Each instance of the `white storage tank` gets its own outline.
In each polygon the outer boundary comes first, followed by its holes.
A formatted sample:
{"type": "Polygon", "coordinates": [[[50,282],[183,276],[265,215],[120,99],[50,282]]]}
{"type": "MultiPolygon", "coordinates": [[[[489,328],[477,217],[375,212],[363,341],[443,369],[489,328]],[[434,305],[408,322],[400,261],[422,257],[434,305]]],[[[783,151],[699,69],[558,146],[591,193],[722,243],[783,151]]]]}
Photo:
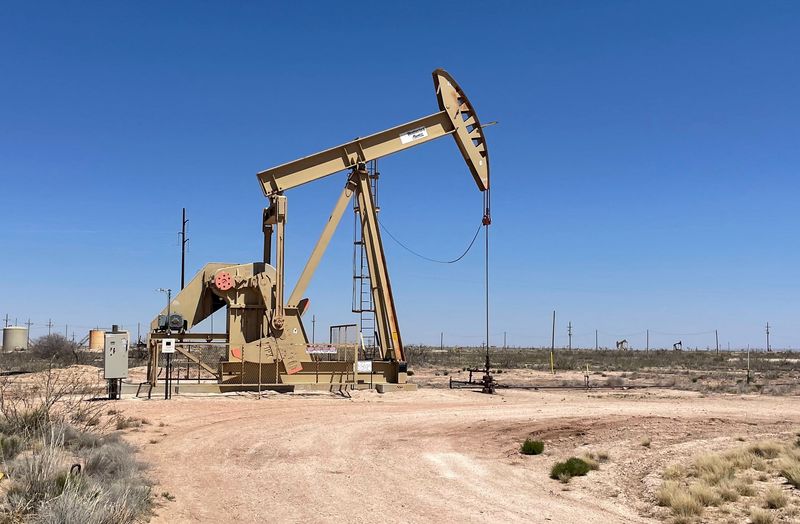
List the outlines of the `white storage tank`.
{"type": "Polygon", "coordinates": [[[10,352],[20,350],[24,350],[28,348],[28,329],[23,326],[8,326],[3,329],[3,352],[10,352]]]}

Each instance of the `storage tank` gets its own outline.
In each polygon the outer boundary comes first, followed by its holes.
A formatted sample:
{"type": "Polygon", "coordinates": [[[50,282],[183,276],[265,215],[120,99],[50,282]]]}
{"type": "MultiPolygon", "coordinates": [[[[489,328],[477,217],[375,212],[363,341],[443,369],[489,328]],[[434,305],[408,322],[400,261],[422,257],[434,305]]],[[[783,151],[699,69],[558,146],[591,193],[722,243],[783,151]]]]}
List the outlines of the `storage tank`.
{"type": "Polygon", "coordinates": [[[18,350],[23,350],[28,348],[28,328],[21,326],[8,326],[3,328],[3,352],[10,352],[18,350]]]}
{"type": "Polygon", "coordinates": [[[104,350],[104,339],[105,331],[100,329],[92,329],[89,333],[89,350],[104,350]]]}

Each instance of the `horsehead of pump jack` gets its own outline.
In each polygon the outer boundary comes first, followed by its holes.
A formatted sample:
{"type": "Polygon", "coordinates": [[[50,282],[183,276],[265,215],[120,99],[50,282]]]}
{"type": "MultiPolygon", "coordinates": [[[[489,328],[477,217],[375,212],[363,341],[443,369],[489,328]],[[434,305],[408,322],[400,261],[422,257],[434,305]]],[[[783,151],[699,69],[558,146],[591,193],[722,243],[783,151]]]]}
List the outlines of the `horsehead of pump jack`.
{"type": "MultiPolygon", "coordinates": [[[[180,341],[217,338],[221,335],[190,332],[191,328],[222,307],[227,307],[227,329],[223,341],[228,344],[227,360],[215,370],[219,383],[227,388],[325,383],[357,382],[352,362],[314,361],[301,318],[309,303],[303,295],[319,262],[351,199],[357,199],[371,284],[379,357],[373,361],[368,384],[403,384],[407,381],[405,356],[366,163],[451,134],[480,191],[489,190],[489,159],[483,129],[472,105],[461,88],[445,70],[437,69],[432,73],[440,111],[413,121],[259,172],[257,178],[269,204],[263,211],[264,261],[244,264],[208,263],[173,300],[170,312],[181,317],[184,328],[170,336],[180,341]],[[342,171],[348,172],[345,184],[300,276],[288,299],[284,299],[284,237],[287,209],[285,191],[342,171]]],[[[156,364],[159,339],[164,338],[163,325],[157,316],[151,325],[150,339],[156,364]]],[[[152,365],[151,382],[155,384],[157,370],[152,365]]],[[[484,225],[491,220],[487,209],[484,225]]]]}

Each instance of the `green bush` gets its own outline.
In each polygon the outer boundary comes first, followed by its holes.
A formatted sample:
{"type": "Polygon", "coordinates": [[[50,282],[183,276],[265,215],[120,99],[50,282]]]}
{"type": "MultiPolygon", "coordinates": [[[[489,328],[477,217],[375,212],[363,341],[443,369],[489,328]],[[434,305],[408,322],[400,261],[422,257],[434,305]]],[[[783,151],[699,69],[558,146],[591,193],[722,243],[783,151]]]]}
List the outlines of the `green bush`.
{"type": "Polygon", "coordinates": [[[526,439],[521,446],[520,451],[522,454],[529,455],[538,455],[542,453],[544,449],[544,442],[539,440],[526,439]]]}
{"type": "Polygon", "coordinates": [[[16,436],[0,435],[0,457],[4,460],[12,460],[23,448],[23,440],[16,436]]]}
{"type": "Polygon", "coordinates": [[[590,471],[591,467],[586,461],[576,457],[572,457],[566,461],[556,463],[552,468],[550,474],[550,478],[560,480],[564,482],[568,481],[571,477],[578,476],[584,476],[590,471]]]}

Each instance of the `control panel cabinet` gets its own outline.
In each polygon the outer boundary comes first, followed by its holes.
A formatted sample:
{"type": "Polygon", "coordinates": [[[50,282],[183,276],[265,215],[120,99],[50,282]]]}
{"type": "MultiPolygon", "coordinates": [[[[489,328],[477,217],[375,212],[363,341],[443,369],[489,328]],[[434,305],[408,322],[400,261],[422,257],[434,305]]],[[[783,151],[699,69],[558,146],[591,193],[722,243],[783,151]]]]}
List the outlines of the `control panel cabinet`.
{"type": "Polygon", "coordinates": [[[127,332],[110,332],[105,334],[104,359],[104,379],[124,379],[128,377],[128,364],[129,336],[127,332]]]}

